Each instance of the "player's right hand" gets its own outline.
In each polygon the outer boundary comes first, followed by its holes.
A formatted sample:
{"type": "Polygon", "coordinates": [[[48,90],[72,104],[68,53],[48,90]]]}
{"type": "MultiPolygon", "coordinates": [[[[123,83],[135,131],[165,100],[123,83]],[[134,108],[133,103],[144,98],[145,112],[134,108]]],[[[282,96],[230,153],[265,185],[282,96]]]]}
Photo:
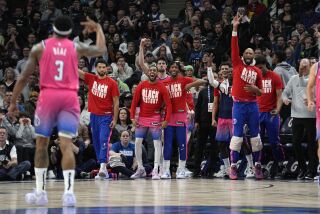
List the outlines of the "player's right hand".
{"type": "Polygon", "coordinates": [[[147,39],[146,38],[142,38],[140,42],[140,45],[144,46],[146,42],[147,39]]]}
{"type": "Polygon", "coordinates": [[[213,127],[217,127],[217,121],[216,120],[212,120],[212,125],[213,127]]]}
{"type": "Polygon", "coordinates": [[[132,127],[136,128],[137,127],[137,123],[135,119],[130,120],[132,121],[132,127]]]}
{"type": "Polygon", "coordinates": [[[99,28],[100,24],[97,23],[92,20],[88,17],[87,16],[87,21],[79,23],[84,26],[84,30],[88,32],[89,33],[96,32],[99,28]]]}

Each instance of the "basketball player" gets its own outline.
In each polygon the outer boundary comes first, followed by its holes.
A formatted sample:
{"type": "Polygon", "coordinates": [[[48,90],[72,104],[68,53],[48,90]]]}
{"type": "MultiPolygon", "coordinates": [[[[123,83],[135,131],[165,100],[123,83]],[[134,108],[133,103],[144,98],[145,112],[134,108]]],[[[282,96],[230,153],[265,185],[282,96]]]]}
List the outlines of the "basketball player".
{"type": "Polygon", "coordinates": [[[195,87],[207,83],[207,81],[199,79],[198,80],[180,75],[183,69],[182,65],[178,62],[175,62],[170,66],[169,70],[171,77],[167,80],[163,82],[169,92],[171,100],[172,106],[172,114],[168,126],[164,131],[164,172],[161,177],[163,179],[170,179],[171,177],[169,168],[170,166],[170,161],[172,153],[172,148],[173,136],[175,135],[177,139],[179,147],[179,164],[177,172],[177,178],[186,178],[186,167],[185,169],[186,161],[186,142],[187,131],[186,127],[187,121],[187,92],[191,87],[195,87]]]}
{"type": "Polygon", "coordinates": [[[282,104],[282,98],[281,98],[283,86],[281,78],[278,74],[267,68],[267,61],[265,57],[261,55],[255,57],[256,62],[256,66],[261,69],[262,73],[262,95],[258,97],[258,103],[260,115],[260,135],[264,137],[265,131],[267,131],[269,143],[270,143],[275,162],[273,169],[270,174],[270,178],[274,178],[278,170],[278,166],[281,167],[284,160],[284,153],[281,147],[279,135],[280,127],[280,118],[279,114],[282,104]]]}
{"type": "Polygon", "coordinates": [[[25,198],[27,203],[42,206],[48,204],[47,194],[45,190],[45,182],[49,160],[48,155],[48,146],[49,140],[53,127],[57,126],[60,139],[60,146],[62,154],[62,167],[63,171],[65,188],[63,198],[63,206],[75,206],[76,202],[75,196],[73,192],[75,168],[75,160],[72,148],[72,139],[76,134],[78,127],[80,110],[77,92],[79,86],[78,77],[78,58],[82,56],[98,56],[103,54],[106,50],[105,39],[101,26],[89,19],[85,22],[81,23],[88,32],[97,32],[96,45],[90,46],[80,43],[74,43],[67,38],[72,32],[73,24],[71,18],[64,16],[60,16],[53,23],[54,36],[35,45],[31,51],[24,70],[16,84],[13,92],[12,101],[9,110],[9,114],[14,114],[16,107],[16,103],[17,99],[27,82],[29,77],[33,73],[38,62],[40,66],[40,84],[41,90],[37,105],[35,116],[35,129],[37,136],[36,142],[35,165],[36,189],[31,193],[26,194],[25,198]]]}
{"type": "Polygon", "coordinates": [[[95,64],[97,75],[92,74],[79,70],[79,77],[84,80],[88,87],[88,111],[91,112],[90,117],[90,121],[92,133],[93,143],[96,155],[96,156],[100,164],[99,172],[95,179],[107,179],[109,178],[106,166],[108,161],[107,154],[108,156],[108,147],[112,130],[116,126],[119,112],[119,97],[120,93],[116,81],[111,78],[107,76],[107,62],[102,59],[98,59],[95,64]]]}
{"type": "Polygon", "coordinates": [[[229,177],[232,179],[237,179],[237,168],[236,164],[239,158],[239,154],[243,140],[243,129],[245,122],[248,125],[251,145],[255,163],[255,174],[257,179],[262,179],[263,177],[260,160],[261,155],[262,145],[259,133],[259,114],[256,96],[261,95],[262,81],[261,83],[262,75],[260,69],[254,66],[255,63],[254,58],[254,52],[250,47],[245,50],[241,59],[239,55],[239,50],[237,32],[238,26],[243,16],[238,13],[233,20],[233,26],[231,46],[231,56],[233,68],[233,83],[232,94],[234,102],[233,107],[233,130],[234,132],[230,142],[231,157],[232,163],[229,177]]]}
{"type": "MultiPolygon", "coordinates": [[[[167,90],[162,83],[157,80],[158,72],[156,64],[152,63],[148,69],[148,80],[142,82],[137,86],[131,106],[130,116],[132,121],[133,126],[136,127],[136,132],[135,151],[138,164],[138,168],[136,172],[130,177],[133,179],[141,178],[147,176],[142,162],[142,142],[146,135],[148,131],[151,131],[152,136],[154,144],[155,151],[154,158],[154,168],[152,174],[152,180],[160,180],[159,171],[159,166],[161,155],[162,147],[161,138],[161,128],[166,128],[168,122],[171,116],[172,107],[168,91],[167,90]],[[163,106],[163,102],[165,102],[166,108],[166,115],[164,120],[161,124],[161,109],[163,106]],[[138,120],[137,122],[135,118],[136,108],[140,104],[140,110],[138,120]]],[[[139,55],[139,64],[143,69],[147,71],[146,66],[143,62],[143,48],[147,39],[141,39],[139,55]]]]}
{"type": "MultiPolygon", "coordinates": [[[[320,64],[319,62],[314,64],[313,64],[311,68],[310,69],[310,73],[307,88],[307,101],[308,109],[310,112],[314,111],[314,108],[316,108],[316,137],[318,144],[318,148],[317,153],[319,161],[319,166],[320,164],[320,95],[320,64]],[[314,94],[314,86],[315,88],[315,93],[317,94],[314,94]],[[315,99],[314,97],[316,97],[316,101],[315,99]]],[[[318,39],[318,44],[320,48],[320,41],[319,43],[320,35],[320,25],[318,25],[316,29],[317,29],[315,33],[318,39]]],[[[320,177],[318,174],[318,184],[320,184],[320,177]]]]}

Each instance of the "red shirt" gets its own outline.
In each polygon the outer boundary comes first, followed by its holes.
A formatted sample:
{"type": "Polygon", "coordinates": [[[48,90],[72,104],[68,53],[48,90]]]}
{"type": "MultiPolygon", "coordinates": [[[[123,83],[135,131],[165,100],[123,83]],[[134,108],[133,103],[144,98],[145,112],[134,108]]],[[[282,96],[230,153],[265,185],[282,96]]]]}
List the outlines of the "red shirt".
{"type": "Polygon", "coordinates": [[[277,97],[276,90],[283,89],[283,84],[280,76],[276,73],[271,70],[267,72],[265,76],[263,76],[262,83],[263,88],[262,86],[263,91],[262,95],[258,97],[258,101],[259,109],[260,112],[269,112],[273,110],[277,107],[277,97]]]}
{"type": "Polygon", "coordinates": [[[173,113],[177,113],[186,112],[187,96],[187,90],[185,90],[186,85],[193,82],[193,78],[186,77],[182,76],[178,76],[176,79],[170,78],[163,82],[169,92],[171,100],[172,106],[172,111],[173,113]]]}
{"type": "Polygon", "coordinates": [[[85,73],[84,78],[85,83],[88,85],[89,92],[88,93],[88,111],[97,115],[113,114],[113,97],[116,97],[120,95],[117,84],[112,78],[108,77],[102,78],[104,79],[99,79],[99,77],[93,74],[87,73],[85,73]]]}
{"type": "Polygon", "coordinates": [[[262,78],[262,74],[260,69],[254,66],[249,65],[249,66],[244,64],[241,59],[239,55],[238,38],[237,36],[232,36],[231,47],[231,54],[233,69],[233,78],[232,95],[234,99],[239,101],[248,102],[256,101],[256,95],[252,93],[244,91],[244,87],[248,84],[255,85],[260,89],[262,88],[262,84],[261,80],[262,78]]]}
{"type": "Polygon", "coordinates": [[[164,101],[166,105],[166,116],[165,120],[168,122],[171,116],[172,107],[170,99],[169,94],[165,87],[162,83],[157,82],[153,84],[151,84],[148,80],[140,83],[139,84],[136,89],[131,106],[130,113],[131,120],[135,118],[135,114],[136,108],[140,103],[140,112],[139,116],[144,117],[149,117],[160,114],[160,111],[163,105],[164,101]]]}

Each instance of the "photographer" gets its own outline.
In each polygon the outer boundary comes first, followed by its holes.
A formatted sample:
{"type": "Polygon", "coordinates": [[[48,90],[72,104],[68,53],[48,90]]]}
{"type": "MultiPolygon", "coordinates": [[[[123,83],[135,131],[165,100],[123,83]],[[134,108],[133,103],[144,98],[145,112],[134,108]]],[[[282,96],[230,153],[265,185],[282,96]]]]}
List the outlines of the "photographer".
{"type": "Polygon", "coordinates": [[[19,175],[21,175],[28,170],[31,166],[30,162],[28,161],[24,161],[19,164],[18,164],[16,148],[14,145],[7,140],[7,131],[5,127],[1,126],[0,127],[0,180],[15,180],[17,179],[19,175]]]}

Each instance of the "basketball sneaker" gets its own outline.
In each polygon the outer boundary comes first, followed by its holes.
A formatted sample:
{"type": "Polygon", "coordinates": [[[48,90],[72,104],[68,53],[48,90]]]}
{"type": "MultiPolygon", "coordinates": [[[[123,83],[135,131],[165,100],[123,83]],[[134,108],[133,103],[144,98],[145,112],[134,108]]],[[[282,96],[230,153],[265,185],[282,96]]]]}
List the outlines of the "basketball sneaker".
{"type": "Polygon", "coordinates": [[[255,174],[251,166],[250,168],[249,165],[246,169],[246,177],[247,179],[254,178],[255,178],[255,174]]]}
{"type": "Polygon", "coordinates": [[[152,180],[160,180],[160,176],[158,172],[158,171],[159,170],[154,168],[152,172],[152,180]]]}
{"type": "Polygon", "coordinates": [[[225,178],[223,177],[227,176],[227,174],[226,169],[224,165],[222,165],[221,164],[220,169],[217,173],[214,173],[214,177],[219,178],[225,178]]]}
{"type": "Polygon", "coordinates": [[[129,178],[134,179],[142,178],[146,177],[146,172],[143,166],[142,168],[138,168],[137,171],[129,178]]]}
{"type": "Polygon", "coordinates": [[[191,178],[193,176],[193,172],[192,172],[186,168],[185,167],[185,171],[186,177],[191,178]]]}
{"type": "Polygon", "coordinates": [[[171,179],[170,171],[163,171],[165,172],[161,175],[161,179],[171,179]]]}
{"type": "Polygon", "coordinates": [[[185,179],[186,178],[186,174],[184,169],[180,168],[177,169],[176,178],[179,179],[185,179]]]}
{"type": "Polygon", "coordinates": [[[44,206],[48,204],[48,200],[46,191],[42,191],[38,192],[34,189],[31,193],[27,193],[25,196],[25,201],[29,204],[37,205],[40,206],[44,206]]]}
{"type": "Polygon", "coordinates": [[[255,173],[254,171],[256,179],[258,179],[259,180],[264,178],[262,170],[261,164],[257,163],[259,164],[255,164],[255,173]]]}
{"type": "Polygon", "coordinates": [[[64,193],[62,200],[63,202],[63,206],[66,207],[71,207],[75,206],[76,202],[76,198],[74,194],[72,193],[64,193]]]}
{"type": "Polygon", "coordinates": [[[237,175],[237,169],[236,165],[231,165],[230,170],[229,178],[232,180],[237,180],[238,176],[237,175]]]}
{"type": "Polygon", "coordinates": [[[96,174],[95,179],[100,180],[104,180],[109,179],[109,176],[107,171],[99,171],[97,175],[96,174]]]}

